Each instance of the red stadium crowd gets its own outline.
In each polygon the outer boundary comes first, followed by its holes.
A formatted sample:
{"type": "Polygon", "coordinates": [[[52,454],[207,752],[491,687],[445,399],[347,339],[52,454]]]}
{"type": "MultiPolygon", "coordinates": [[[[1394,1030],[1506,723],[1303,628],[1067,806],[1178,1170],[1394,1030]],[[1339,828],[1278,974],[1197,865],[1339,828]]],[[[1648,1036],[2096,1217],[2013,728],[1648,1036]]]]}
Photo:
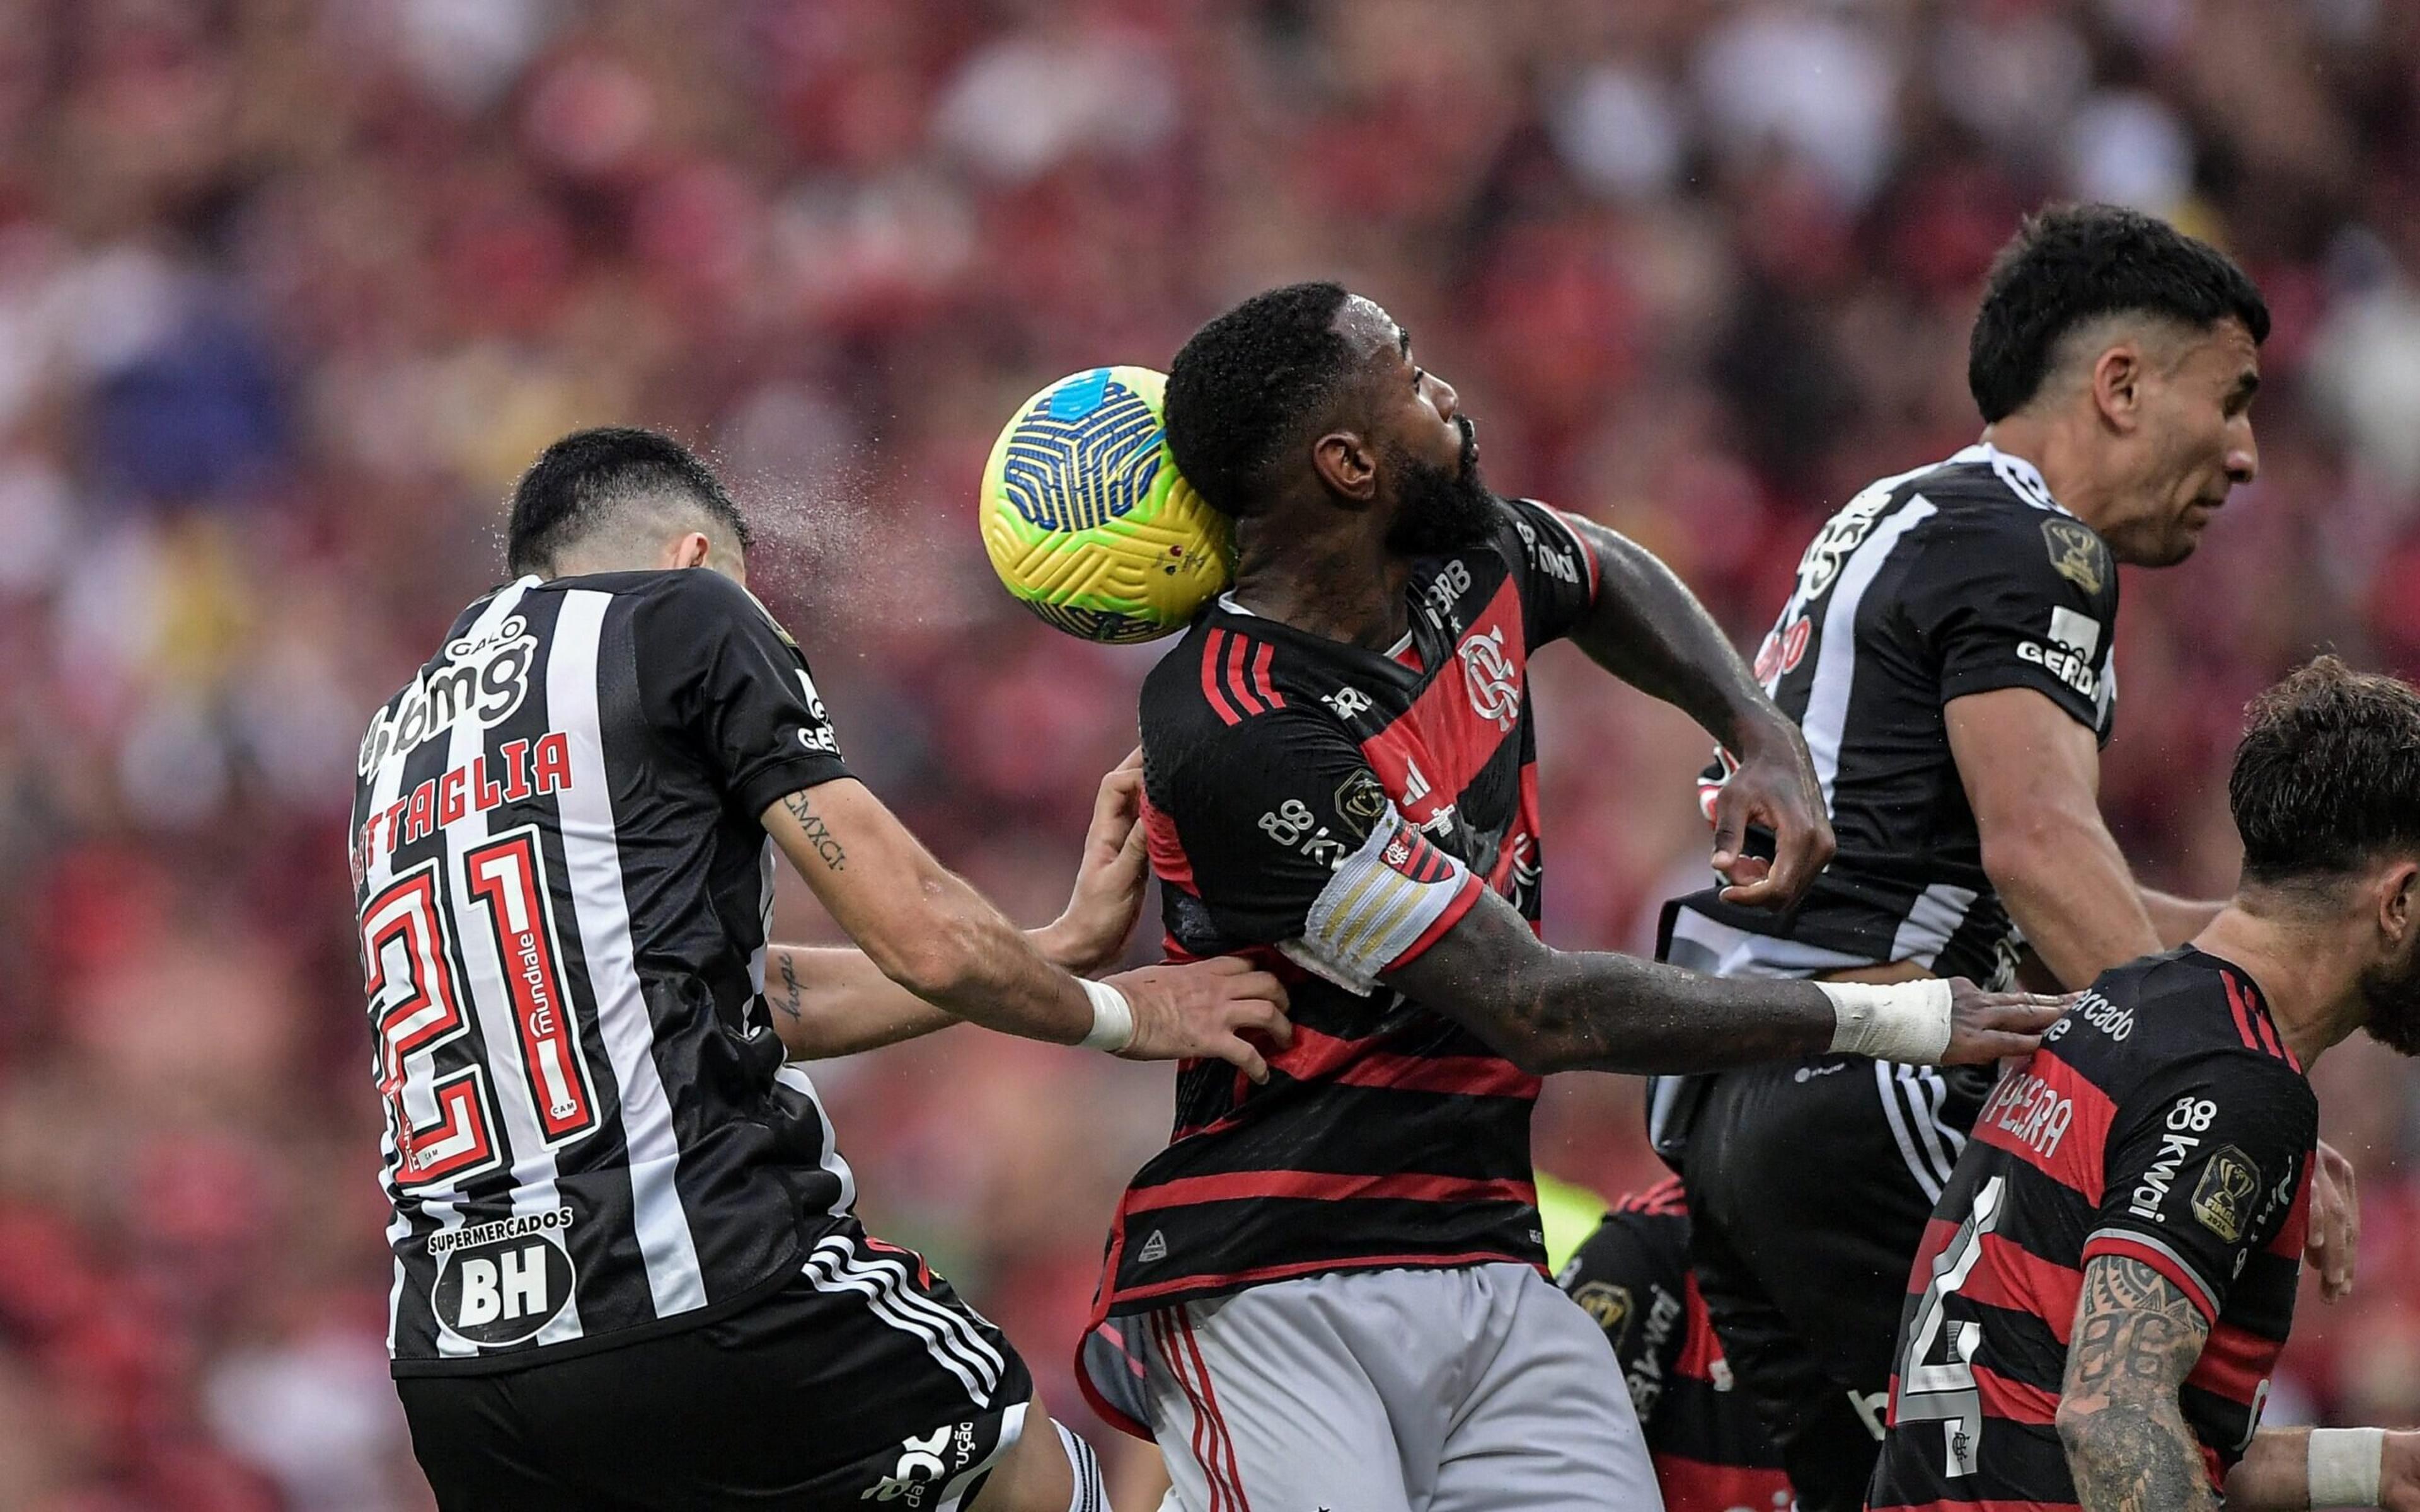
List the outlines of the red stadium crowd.
{"type": "MultiPolygon", "coordinates": [[[[971,519],[975,481],[997,426],[1045,380],[1103,362],[1161,365],[1201,319],[1260,285],[1331,274],[1381,299],[1463,393],[1495,484],[1608,521],[1660,551],[1751,645],[1816,523],[1864,481],[1948,455],[1976,434],[1962,346],[1983,266],[2025,208],[2057,195],[2123,200],[2220,241],[2260,281],[2277,322],[2263,355],[2260,482],[2236,495],[2188,567],[2125,580],[2119,711],[2102,803],[2147,878],[2197,895],[2234,880],[2224,771],[2246,697],[2317,647],[2408,675],[2420,667],[2420,11],[2405,0],[1958,0],[1958,4],[1317,0],[975,4],[973,0],[18,0],[0,33],[0,1505],[50,1512],[381,1512],[424,1504],[385,1369],[378,1132],[342,837],[361,723],[502,564],[492,528],[513,476],[560,431],[617,419],[663,426],[708,449],[761,523],[766,594],[806,647],[853,765],[941,856],[1028,923],[1062,902],[1097,778],[1134,744],[1134,688],[1156,653],[1082,645],[1027,617],[989,579],[971,519]]],[[[1119,1186],[1167,1134],[1166,1073],[966,1030],[816,1072],[878,1230],[923,1248],[1023,1345],[1055,1410],[1077,1411],[1066,1369],[1119,1186]]],[[[1700,881],[1699,734],[1556,653],[1540,666],[1551,939],[1641,948],[1662,898],[1700,881]]],[[[2319,1071],[2328,1136],[2361,1166],[2366,1230],[2357,1297],[2302,1314],[2271,1421],[2420,1422],[2420,1086],[2381,1052],[2352,1048],[2319,1071]]],[[[1635,1083],[1585,1076],[1549,1091],[1539,1162],[1611,1194],[1652,1180],[1635,1083]]],[[[830,937],[802,892],[785,903],[783,935],[830,937]]]]}

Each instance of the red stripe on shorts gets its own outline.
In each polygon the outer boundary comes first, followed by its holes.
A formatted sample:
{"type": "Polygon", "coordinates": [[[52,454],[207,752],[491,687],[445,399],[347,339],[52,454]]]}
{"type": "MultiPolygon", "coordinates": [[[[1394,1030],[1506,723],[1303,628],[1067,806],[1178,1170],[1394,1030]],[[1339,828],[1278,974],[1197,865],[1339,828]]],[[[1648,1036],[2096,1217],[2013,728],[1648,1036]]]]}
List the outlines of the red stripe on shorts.
{"type": "Polygon", "coordinates": [[[1199,1375],[1213,1430],[1214,1448],[1223,1457],[1230,1491],[1238,1512],[1249,1512],[1249,1503],[1245,1493],[1232,1441],[1218,1405],[1211,1379],[1185,1306],[1180,1305],[1171,1310],[1185,1347],[1199,1375]]]}

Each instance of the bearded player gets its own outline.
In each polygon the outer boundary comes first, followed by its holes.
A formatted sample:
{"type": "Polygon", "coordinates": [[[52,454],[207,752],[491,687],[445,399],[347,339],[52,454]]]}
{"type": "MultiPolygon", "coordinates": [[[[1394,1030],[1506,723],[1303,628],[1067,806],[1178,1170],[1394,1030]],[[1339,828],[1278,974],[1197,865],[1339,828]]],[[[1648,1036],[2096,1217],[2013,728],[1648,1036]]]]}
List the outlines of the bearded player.
{"type": "Polygon", "coordinates": [[[1282,972],[1298,1029],[1261,1088],[1206,1063],[1182,1072],[1173,1142],[1137,1176],[1119,1209],[1084,1371],[1098,1407],[1159,1441],[1185,1510],[1652,1506],[1653,1475],[1603,1335],[1545,1279],[1528,1155],[1528,1115],[1545,1071],[1703,1068],[1887,1042],[1917,1047],[1916,1059],[1980,1060],[2030,1040],[2054,1016],[2044,1005],[1934,981],[1884,987],[1718,980],[1619,955],[1549,950],[1535,935],[1542,858],[1526,663],[1545,643],[1567,635],[1610,671],[1679,705],[1747,757],[1722,811],[1721,867],[1751,818],[1779,833],[1777,860],[1735,869],[1741,902],[1786,903],[1830,850],[1804,746],[1703,611],[1661,563],[1612,532],[1487,491],[1454,390],[1413,363],[1409,338],[1381,308],[1329,283],[1260,295],[1202,328],[1173,360],[1165,398],[1169,451],[1204,501],[1235,517],[1237,580],[1149,676],[1141,698],[1147,832],[1172,950],[1193,957],[1238,950],[1282,972]]]}
{"type": "MultiPolygon", "coordinates": [[[[2140,886],[2098,812],[2099,750],[2115,725],[2118,563],[2162,568],[2184,561],[2228,494],[2258,470],[2251,415],[2269,312],[2250,279],[2221,253],[2138,211],[2084,205],[2030,219],[1994,262],[1973,332],[1968,378],[1986,426],[1978,442],[1945,461],[1872,484],[1832,517],[1803,555],[1796,582],[1758,659],[1767,688],[1804,729],[1840,854],[1788,915],[1740,909],[1710,887],[1667,908],[1665,959],[1723,975],[1894,980],[1937,974],[2000,980],[2026,947],[2055,980],[2075,989],[2118,964],[2192,937],[2218,907],[2140,886]]],[[[1878,1443],[1901,1276],[1992,1080],[1988,1068],[1942,1072],[1869,1057],[1825,1056],[1657,1086],[1654,1142],[1685,1180],[1699,1283],[1742,1388],[1757,1399],[1808,1512],[1850,1512],[1861,1504],[1878,1443]]],[[[2323,1182],[2322,1266],[2332,1294],[2350,1281],[2350,1192],[2323,1182]]]]}
{"type": "MultiPolygon", "coordinates": [[[[714,474],[675,441],[641,430],[579,432],[551,445],[518,485],[506,533],[513,581],[472,603],[420,673],[376,714],[362,746],[353,816],[353,871],[385,1128],[382,1179],[393,1207],[389,1346],[416,1454],[443,1508],[855,1508],[870,1501],[939,1512],[1097,1512],[1101,1482],[1091,1449],[1046,1417],[1016,1350],[916,1256],[866,1235],[855,1218],[855,1181],[805,1072],[786,1065],[777,1021],[855,1023],[868,1043],[919,1011],[1141,1057],[1215,1057],[1248,1076],[1267,1074],[1247,1029],[1274,1050],[1287,1042],[1278,983],[1234,960],[1081,982],[1043,954],[1091,966],[1116,949],[1132,898],[1111,874],[1105,927],[1024,935],[929,856],[848,769],[798,646],[746,589],[748,528],[714,474]],[[768,1012],[766,937],[778,853],[863,951],[779,951],[782,1008],[768,1012]]],[[[1119,849],[1114,812],[1095,824],[1094,851],[1119,849]]]]}
{"type": "Polygon", "coordinates": [[[2309,1205],[2319,1109],[2306,1074],[2323,1052],[2360,1030],[2407,1056],[2420,1051],[2420,693],[2391,678],[2353,673],[2331,656],[2304,668],[2256,701],[2227,789],[2244,855],[2238,894],[2188,945],[2105,972],[1991,1096],[1943,1194],[1906,1286],[1888,1430],[1868,1498],[1872,1508],[2079,1507],[2285,1512],[2308,1506],[2420,1507],[2420,1433],[2260,1428],[2268,1378],[2291,1325],[2309,1205]]]}

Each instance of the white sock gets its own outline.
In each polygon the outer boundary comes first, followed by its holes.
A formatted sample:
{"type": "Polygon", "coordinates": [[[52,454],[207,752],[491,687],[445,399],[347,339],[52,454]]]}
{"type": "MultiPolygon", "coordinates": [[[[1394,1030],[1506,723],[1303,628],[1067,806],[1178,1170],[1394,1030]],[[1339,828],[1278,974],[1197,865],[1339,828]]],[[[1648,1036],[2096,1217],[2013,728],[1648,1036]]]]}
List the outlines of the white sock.
{"type": "Polygon", "coordinates": [[[1086,1441],[1064,1425],[1054,1421],[1063,1449],[1068,1457],[1073,1473],[1074,1490],[1068,1512],[1109,1512],[1104,1481],[1097,1456],[1086,1441]]]}

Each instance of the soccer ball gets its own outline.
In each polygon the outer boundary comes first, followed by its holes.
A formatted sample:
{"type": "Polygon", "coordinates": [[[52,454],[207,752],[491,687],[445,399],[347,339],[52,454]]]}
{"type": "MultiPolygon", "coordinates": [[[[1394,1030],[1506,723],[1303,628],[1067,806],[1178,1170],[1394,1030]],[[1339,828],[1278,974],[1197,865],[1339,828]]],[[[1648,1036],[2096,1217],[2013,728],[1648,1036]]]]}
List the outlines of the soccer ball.
{"type": "Polygon", "coordinates": [[[1140,366],[1094,368],[1050,384],[1023,404],[995,442],[982,482],[980,526],[989,561],[1010,593],[1052,625],[1086,640],[1118,644],[1148,640],[1179,629],[1233,579],[1231,524],[1179,475],[1164,446],[1162,374],[1140,366]]]}

